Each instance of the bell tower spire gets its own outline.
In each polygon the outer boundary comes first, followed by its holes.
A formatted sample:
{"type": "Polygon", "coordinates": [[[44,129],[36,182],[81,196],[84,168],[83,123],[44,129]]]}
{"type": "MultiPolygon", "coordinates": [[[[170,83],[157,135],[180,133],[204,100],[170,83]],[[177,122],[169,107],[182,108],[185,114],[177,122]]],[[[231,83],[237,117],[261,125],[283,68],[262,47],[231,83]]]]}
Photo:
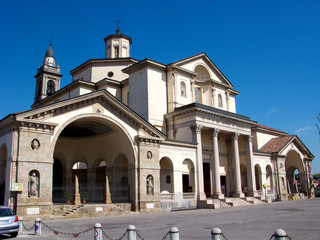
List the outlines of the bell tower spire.
{"type": "Polygon", "coordinates": [[[36,76],[35,74],[36,81],[36,85],[34,103],[36,103],[40,101],[46,97],[51,95],[55,93],[56,91],[60,89],[60,79],[62,75],[60,73],[60,68],[59,63],[57,67],[56,64],[53,50],[52,49],[52,41],[50,41],[50,45],[44,57],[43,65],[39,66],[36,76]]]}

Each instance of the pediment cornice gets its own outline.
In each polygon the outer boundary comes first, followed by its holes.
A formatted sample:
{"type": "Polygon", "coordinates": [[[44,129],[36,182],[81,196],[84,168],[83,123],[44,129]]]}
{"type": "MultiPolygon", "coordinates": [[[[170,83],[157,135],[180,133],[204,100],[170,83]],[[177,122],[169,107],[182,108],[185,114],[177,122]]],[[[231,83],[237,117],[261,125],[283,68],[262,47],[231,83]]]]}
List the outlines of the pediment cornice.
{"type": "MultiPolygon", "coordinates": [[[[159,139],[163,140],[167,137],[152,125],[117,99],[115,97],[105,90],[100,90],[95,92],[80,96],[70,99],[47,105],[30,110],[16,115],[16,121],[23,123],[21,126],[25,127],[28,126],[37,126],[43,125],[45,129],[55,127],[55,123],[50,123],[50,119],[59,115],[91,105],[98,103],[108,111],[112,112],[115,115],[145,135],[159,139]]],[[[102,113],[98,108],[96,114],[102,113]]]]}

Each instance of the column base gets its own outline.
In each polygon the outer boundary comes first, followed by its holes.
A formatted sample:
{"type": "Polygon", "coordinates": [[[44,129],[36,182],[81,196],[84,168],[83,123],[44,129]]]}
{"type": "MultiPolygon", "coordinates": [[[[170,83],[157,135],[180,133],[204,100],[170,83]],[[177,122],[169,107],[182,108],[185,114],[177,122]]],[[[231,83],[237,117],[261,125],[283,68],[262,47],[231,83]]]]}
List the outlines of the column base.
{"type": "Polygon", "coordinates": [[[225,198],[224,194],[220,193],[214,193],[214,195],[212,195],[212,198],[215,199],[220,199],[218,200],[223,199],[225,198]]]}
{"type": "Polygon", "coordinates": [[[234,193],[233,196],[233,197],[240,198],[244,198],[245,197],[244,193],[240,192],[236,192],[238,193],[234,193]]]}
{"type": "Polygon", "coordinates": [[[250,197],[258,197],[259,195],[257,191],[248,191],[247,196],[250,197]]]}
{"type": "Polygon", "coordinates": [[[200,193],[198,193],[197,198],[199,200],[206,200],[207,198],[204,192],[200,193]]]}

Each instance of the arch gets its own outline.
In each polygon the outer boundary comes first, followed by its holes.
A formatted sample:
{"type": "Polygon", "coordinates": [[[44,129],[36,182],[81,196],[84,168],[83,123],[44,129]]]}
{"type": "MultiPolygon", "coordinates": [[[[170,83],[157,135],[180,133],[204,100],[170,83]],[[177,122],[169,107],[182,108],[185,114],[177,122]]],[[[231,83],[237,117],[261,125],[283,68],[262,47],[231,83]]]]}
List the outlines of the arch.
{"type": "Polygon", "coordinates": [[[40,194],[40,174],[38,170],[37,170],[34,169],[29,172],[28,190],[28,197],[31,198],[39,198],[40,194]]]}
{"type": "Polygon", "coordinates": [[[115,158],[113,162],[112,173],[112,182],[111,189],[112,195],[111,193],[112,202],[129,202],[130,200],[130,194],[129,175],[128,160],[126,156],[123,154],[118,154],[115,158]]]}
{"type": "Polygon", "coordinates": [[[195,193],[195,171],[193,162],[189,159],[185,159],[182,164],[182,177],[183,191],[184,193],[189,192],[195,193]]]}
{"type": "Polygon", "coordinates": [[[72,117],[61,125],[59,129],[57,129],[52,141],[51,150],[52,154],[53,154],[56,147],[57,142],[62,131],[71,123],[81,119],[88,119],[95,120],[106,125],[108,125],[115,130],[119,130],[117,131],[128,140],[127,144],[128,143],[131,149],[127,149],[132,153],[130,155],[134,156],[133,160],[129,158],[130,162],[134,165],[135,160],[137,157],[137,151],[134,143],[134,139],[130,136],[129,132],[126,130],[124,126],[114,119],[105,115],[95,114],[89,113],[91,114],[80,114],[76,116],[72,117]]]}
{"type": "Polygon", "coordinates": [[[3,144],[0,149],[0,205],[5,205],[5,193],[6,181],[7,163],[7,149],[6,145],[3,144]]]}
{"type": "Polygon", "coordinates": [[[47,94],[48,96],[52,95],[55,91],[55,82],[53,80],[49,80],[47,83],[47,94]]]}
{"type": "Polygon", "coordinates": [[[172,193],[174,192],[173,175],[173,165],[171,159],[167,157],[163,157],[160,161],[160,193],[165,194],[172,193]]]}
{"type": "Polygon", "coordinates": [[[186,85],[184,81],[181,81],[180,85],[181,97],[186,97],[186,85]]]}
{"type": "Polygon", "coordinates": [[[287,193],[290,194],[303,193],[307,194],[307,184],[306,177],[305,175],[303,162],[298,152],[293,149],[289,151],[288,151],[287,155],[285,159],[286,179],[287,189],[287,193]]]}
{"type": "Polygon", "coordinates": [[[197,75],[196,79],[202,81],[209,80],[211,79],[210,74],[206,67],[202,65],[197,65],[194,70],[195,73],[197,73],[197,75]]]}
{"type": "MultiPolygon", "coordinates": [[[[134,187],[130,193],[130,185],[135,186],[134,175],[137,174],[133,171],[137,154],[137,149],[134,139],[125,128],[125,127],[116,120],[104,115],[99,115],[98,114],[81,114],[67,120],[56,129],[52,142],[51,148],[54,156],[59,156],[59,160],[66,166],[63,186],[64,190],[74,190],[74,184],[75,174],[78,176],[80,193],[86,190],[88,197],[87,202],[94,203],[111,203],[111,198],[113,203],[122,202],[126,203],[134,200],[138,190],[134,187]],[[122,142],[115,146],[114,142],[122,142]],[[78,161],[79,166],[73,167],[78,161]],[[80,128],[80,131],[75,130],[80,128]]],[[[133,210],[136,205],[132,205],[133,210]]]]}
{"type": "Polygon", "coordinates": [[[262,189],[262,178],[261,174],[262,174],[260,165],[258,164],[256,164],[255,167],[255,175],[256,187],[258,191],[261,191],[262,189]]]}
{"type": "Polygon", "coordinates": [[[272,192],[273,190],[273,178],[272,169],[270,165],[268,164],[266,167],[266,177],[267,191],[272,192]]]}

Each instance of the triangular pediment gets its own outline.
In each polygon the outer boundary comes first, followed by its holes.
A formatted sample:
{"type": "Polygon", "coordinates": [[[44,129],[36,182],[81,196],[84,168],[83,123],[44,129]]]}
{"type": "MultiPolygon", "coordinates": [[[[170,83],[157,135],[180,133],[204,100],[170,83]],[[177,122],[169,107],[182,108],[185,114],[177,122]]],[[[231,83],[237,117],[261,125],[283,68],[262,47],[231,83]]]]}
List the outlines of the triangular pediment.
{"type": "Polygon", "coordinates": [[[288,136],[276,137],[278,138],[273,138],[262,147],[259,151],[261,152],[272,153],[276,153],[279,155],[286,155],[289,151],[294,149],[295,150],[299,152],[303,155],[311,159],[315,158],[312,154],[299,138],[295,135],[286,135],[288,136]]]}
{"type": "Polygon", "coordinates": [[[105,90],[99,90],[91,93],[66,100],[43,106],[30,110],[16,114],[15,117],[20,127],[45,129],[51,133],[57,124],[54,120],[58,115],[67,114],[80,109],[89,109],[88,112],[96,114],[106,114],[109,112],[129,125],[138,131],[138,135],[147,137],[156,140],[163,140],[167,137],[151,124],[136,113],[116,98],[111,94],[105,90]]]}
{"type": "Polygon", "coordinates": [[[217,84],[221,84],[227,87],[232,88],[234,87],[231,83],[223,74],[207,55],[204,53],[200,53],[200,54],[192,56],[188,58],[169,64],[173,66],[173,67],[177,67],[185,69],[189,71],[194,71],[196,66],[200,65],[205,67],[208,71],[210,75],[211,81],[217,83],[217,84]]]}

